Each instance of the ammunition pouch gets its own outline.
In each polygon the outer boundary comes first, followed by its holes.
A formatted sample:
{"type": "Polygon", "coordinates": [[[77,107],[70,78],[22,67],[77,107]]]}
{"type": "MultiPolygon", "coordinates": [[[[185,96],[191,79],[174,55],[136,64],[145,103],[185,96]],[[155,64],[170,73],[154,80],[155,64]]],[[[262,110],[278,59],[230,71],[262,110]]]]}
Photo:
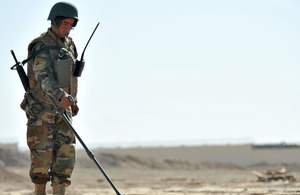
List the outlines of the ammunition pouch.
{"type": "MultiPolygon", "coordinates": [[[[21,103],[20,106],[22,110],[24,110],[28,119],[30,118],[34,120],[38,120],[38,117],[36,117],[45,110],[44,106],[40,103],[38,103],[34,96],[33,97],[32,93],[34,89],[29,89],[25,94],[24,98],[21,103]]],[[[36,125],[38,125],[37,123],[36,125]]]]}
{"type": "Polygon", "coordinates": [[[60,88],[61,87],[70,87],[71,83],[71,77],[74,64],[74,60],[70,58],[66,59],[59,59],[55,60],[54,65],[56,74],[56,78],[58,82],[60,88]]]}
{"type": "Polygon", "coordinates": [[[74,76],[76,77],[80,77],[83,71],[85,65],[85,61],[84,60],[80,61],[76,60],[75,69],[73,73],[74,76]]]}
{"type": "Polygon", "coordinates": [[[25,111],[26,113],[26,115],[29,111],[30,107],[29,100],[27,94],[28,93],[26,93],[23,100],[22,101],[20,105],[21,109],[25,111]]]}

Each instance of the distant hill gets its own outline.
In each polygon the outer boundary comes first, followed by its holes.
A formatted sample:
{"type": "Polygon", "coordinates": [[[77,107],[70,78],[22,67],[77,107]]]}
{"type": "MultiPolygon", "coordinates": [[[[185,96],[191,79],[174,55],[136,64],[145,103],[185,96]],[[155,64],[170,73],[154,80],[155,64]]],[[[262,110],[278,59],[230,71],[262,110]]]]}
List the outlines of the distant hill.
{"type": "Polygon", "coordinates": [[[30,158],[28,153],[22,152],[19,151],[17,145],[18,144],[0,144],[0,164],[2,164],[4,166],[16,166],[18,167],[29,166],[30,162],[30,158]]]}
{"type": "MultiPolygon", "coordinates": [[[[154,158],[137,156],[133,155],[126,155],[110,153],[101,152],[97,152],[95,155],[96,159],[100,162],[100,164],[106,167],[117,168],[123,168],[146,169],[169,170],[188,170],[211,169],[243,169],[243,167],[228,163],[206,162],[200,162],[196,163],[194,162],[190,162],[186,160],[174,159],[158,159],[154,158]]],[[[77,165],[80,167],[89,168],[93,168],[96,166],[90,158],[86,155],[84,151],[78,151],[77,154],[77,165]]]]}
{"type": "MultiPolygon", "coordinates": [[[[169,169],[194,170],[203,169],[215,169],[219,168],[230,169],[242,169],[242,167],[234,165],[235,164],[216,162],[191,162],[187,160],[177,159],[162,159],[150,157],[147,157],[136,155],[120,154],[96,150],[95,156],[102,166],[113,168],[122,168],[145,169],[156,169],[160,170],[169,169]]],[[[18,149],[17,144],[0,144],[0,164],[4,167],[29,167],[30,163],[29,154],[28,152],[20,152],[18,149]]],[[[86,155],[85,151],[79,150],[77,152],[77,161],[76,166],[84,168],[96,168],[94,162],[86,155]]]]}
{"type": "Polygon", "coordinates": [[[263,162],[270,164],[278,164],[282,163],[287,164],[296,164],[300,162],[300,148],[290,145],[287,147],[284,146],[279,148],[278,147],[268,148],[254,149],[250,143],[246,145],[212,145],[194,146],[190,147],[186,146],[176,147],[147,147],[125,148],[120,148],[102,149],[102,151],[108,153],[139,156],[148,157],[159,159],[179,159],[197,163],[200,162],[219,162],[233,164],[245,167],[255,164],[263,162]]]}

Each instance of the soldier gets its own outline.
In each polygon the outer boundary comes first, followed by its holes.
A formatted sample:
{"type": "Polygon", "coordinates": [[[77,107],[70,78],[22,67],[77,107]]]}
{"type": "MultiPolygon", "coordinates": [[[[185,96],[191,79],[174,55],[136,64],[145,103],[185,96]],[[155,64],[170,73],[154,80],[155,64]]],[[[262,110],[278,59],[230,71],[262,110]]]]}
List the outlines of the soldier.
{"type": "Polygon", "coordinates": [[[65,113],[71,121],[72,116],[76,116],[79,110],[77,103],[77,77],[73,75],[76,64],[77,53],[75,45],[69,35],[70,30],[75,27],[78,21],[78,12],[76,7],[72,4],[64,2],[59,2],[54,5],[51,10],[48,18],[51,22],[51,27],[39,37],[33,40],[28,47],[28,56],[33,58],[28,63],[28,75],[30,87],[26,94],[21,106],[26,113],[28,119],[27,128],[27,143],[30,150],[31,160],[30,177],[35,186],[35,195],[46,195],[46,182],[51,181],[54,195],[63,195],[65,192],[65,188],[71,184],[70,178],[75,164],[75,138],[72,132],[62,118],[57,115],[55,108],[49,100],[48,96],[55,100],[58,105],[65,109],[65,113]]]}

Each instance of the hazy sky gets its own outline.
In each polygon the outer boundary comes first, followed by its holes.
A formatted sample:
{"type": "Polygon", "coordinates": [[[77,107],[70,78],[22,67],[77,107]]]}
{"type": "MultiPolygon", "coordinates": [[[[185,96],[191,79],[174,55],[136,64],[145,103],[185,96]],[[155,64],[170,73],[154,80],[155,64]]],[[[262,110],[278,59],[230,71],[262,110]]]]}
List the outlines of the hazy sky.
{"type": "MultiPolygon", "coordinates": [[[[112,144],[116,145],[153,142],[160,143],[201,143],[205,140],[216,140],[229,142],[250,141],[254,143],[265,142],[278,142],[282,141],[300,143],[300,22],[300,1],[289,0],[135,0],[75,0],[71,2],[79,8],[79,21],[77,26],[69,35],[74,39],[80,54],[97,23],[100,25],[85,53],[86,67],[80,79],[78,103],[80,110],[78,116],[74,118],[74,126],[84,141],[91,145],[96,144],[103,145],[112,144]]],[[[49,28],[50,23],[47,19],[50,9],[58,1],[21,0],[1,1],[0,10],[1,45],[0,51],[2,66],[0,73],[1,83],[0,141],[18,141],[21,145],[26,146],[26,115],[19,107],[24,91],[16,72],[8,69],[15,63],[9,51],[13,48],[20,62],[27,57],[27,44],[49,28]]]]}

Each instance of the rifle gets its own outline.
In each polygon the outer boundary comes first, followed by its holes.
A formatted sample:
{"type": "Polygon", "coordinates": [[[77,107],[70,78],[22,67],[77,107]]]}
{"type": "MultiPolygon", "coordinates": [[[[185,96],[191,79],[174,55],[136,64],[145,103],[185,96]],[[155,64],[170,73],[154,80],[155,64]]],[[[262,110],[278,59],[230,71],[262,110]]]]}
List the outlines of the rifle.
{"type": "Polygon", "coordinates": [[[13,56],[14,59],[16,63],[15,65],[11,67],[11,70],[17,70],[17,71],[22,83],[26,93],[29,88],[29,80],[23,68],[24,65],[18,61],[13,50],[12,50],[10,51],[13,56]]]}
{"type": "MultiPolygon", "coordinates": [[[[91,158],[102,173],[117,195],[121,195],[121,194],[116,187],[112,181],[106,173],[100,164],[95,157],[91,150],[88,148],[79,135],[73,127],[70,121],[62,109],[58,106],[53,98],[46,94],[46,95],[52,103],[54,106],[58,115],[59,116],[63,118],[63,119],[72,131],[85,150],[88,156],[91,158]]],[[[11,70],[17,70],[18,73],[26,93],[29,88],[29,80],[23,68],[24,64],[28,61],[30,57],[22,62],[23,63],[18,62],[18,61],[13,50],[11,50],[11,54],[12,54],[16,64],[11,67],[11,70]]],[[[82,60],[78,62],[83,62],[83,58],[85,50],[91,39],[99,24],[100,23],[98,23],[92,34],[85,47],[82,54],[81,59],[82,60]]],[[[74,103],[72,96],[69,96],[69,100],[74,103]]],[[[82,73],[83,67],[82,68],[80,74],[82,73]]],[[[83,65],[84,67],[84,62],[83,65]]]]}

